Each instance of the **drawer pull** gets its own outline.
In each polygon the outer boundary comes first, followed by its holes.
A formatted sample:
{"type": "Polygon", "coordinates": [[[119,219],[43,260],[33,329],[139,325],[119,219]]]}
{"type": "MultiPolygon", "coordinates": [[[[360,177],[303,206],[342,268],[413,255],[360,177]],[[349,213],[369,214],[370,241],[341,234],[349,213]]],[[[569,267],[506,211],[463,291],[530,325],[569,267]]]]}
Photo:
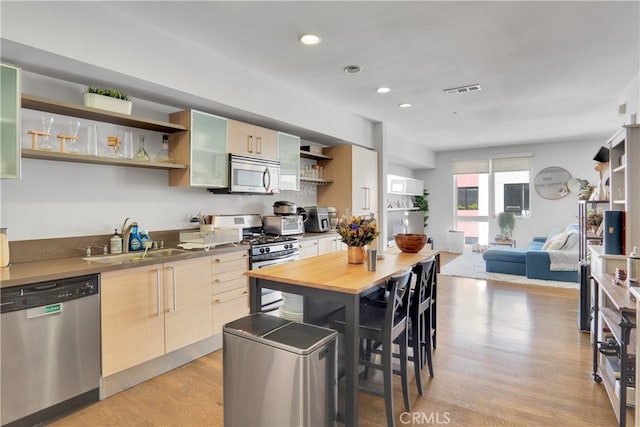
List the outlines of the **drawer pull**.
{"type": "Polygon", "coordinates": [[[227,299],[224,300],[218,299],[215,300],[216,303],[224,303],[245,297],[249,293],[246,291],[241,294],[241,295],[227,299]]]}

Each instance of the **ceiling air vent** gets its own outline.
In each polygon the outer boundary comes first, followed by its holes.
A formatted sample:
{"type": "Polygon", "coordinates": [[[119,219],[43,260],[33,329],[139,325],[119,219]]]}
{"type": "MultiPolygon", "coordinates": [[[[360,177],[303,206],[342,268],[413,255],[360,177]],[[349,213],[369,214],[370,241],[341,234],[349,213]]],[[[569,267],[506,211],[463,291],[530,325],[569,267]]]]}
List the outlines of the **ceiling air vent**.
{"type": "Polygon", "coordinates": [[[454,88],[444,89],[444,91],[448,94],[458,94],[472,92],[476,92],[481,90],[481,88],[480,84],[471,84],[473,85],[468,85],[454,88]]]}

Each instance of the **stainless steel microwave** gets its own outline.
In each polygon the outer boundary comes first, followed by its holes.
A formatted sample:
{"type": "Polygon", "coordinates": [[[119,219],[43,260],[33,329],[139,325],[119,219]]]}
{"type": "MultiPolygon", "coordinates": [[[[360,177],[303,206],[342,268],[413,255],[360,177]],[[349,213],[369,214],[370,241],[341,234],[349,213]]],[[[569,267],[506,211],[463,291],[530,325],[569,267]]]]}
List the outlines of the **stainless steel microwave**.
{"type": "Polygon", "coordinates": [[[280,162],[266,159],[229,154],[229,187],[225,189],[209,189],[209,191],[216,193],[235,193],[272,194],[280,192],[280,162]]]}

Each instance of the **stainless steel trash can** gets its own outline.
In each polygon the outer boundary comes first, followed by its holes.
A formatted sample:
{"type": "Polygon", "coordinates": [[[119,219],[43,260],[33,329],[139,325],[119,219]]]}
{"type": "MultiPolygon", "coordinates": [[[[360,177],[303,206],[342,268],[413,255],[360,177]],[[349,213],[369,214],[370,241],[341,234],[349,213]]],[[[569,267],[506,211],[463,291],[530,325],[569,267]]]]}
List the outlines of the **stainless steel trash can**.
{"type": "Polygon", "coordinates": [[[337,333],[333,330],[303,323],[293,322],[264,314],[254,314],[226,324],[223,331],[224,426],[333,426],[336,419],[337,405],[337,333]]]}

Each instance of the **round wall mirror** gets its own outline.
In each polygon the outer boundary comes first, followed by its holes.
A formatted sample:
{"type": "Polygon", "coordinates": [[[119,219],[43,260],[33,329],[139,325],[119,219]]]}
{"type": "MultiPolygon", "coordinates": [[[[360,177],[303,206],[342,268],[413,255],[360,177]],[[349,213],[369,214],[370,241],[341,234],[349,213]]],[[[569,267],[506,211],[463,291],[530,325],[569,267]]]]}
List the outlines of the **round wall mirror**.
{"type": "Polygon", "coordinates": [[[571,174],[566,169],[559,167],[547,167],[539,172],[535,177],[534,184],[536,192],[543,198],[552,200],[561,198],[567,196],[570,192],[566,183],[571,179],[571,174]]]}

